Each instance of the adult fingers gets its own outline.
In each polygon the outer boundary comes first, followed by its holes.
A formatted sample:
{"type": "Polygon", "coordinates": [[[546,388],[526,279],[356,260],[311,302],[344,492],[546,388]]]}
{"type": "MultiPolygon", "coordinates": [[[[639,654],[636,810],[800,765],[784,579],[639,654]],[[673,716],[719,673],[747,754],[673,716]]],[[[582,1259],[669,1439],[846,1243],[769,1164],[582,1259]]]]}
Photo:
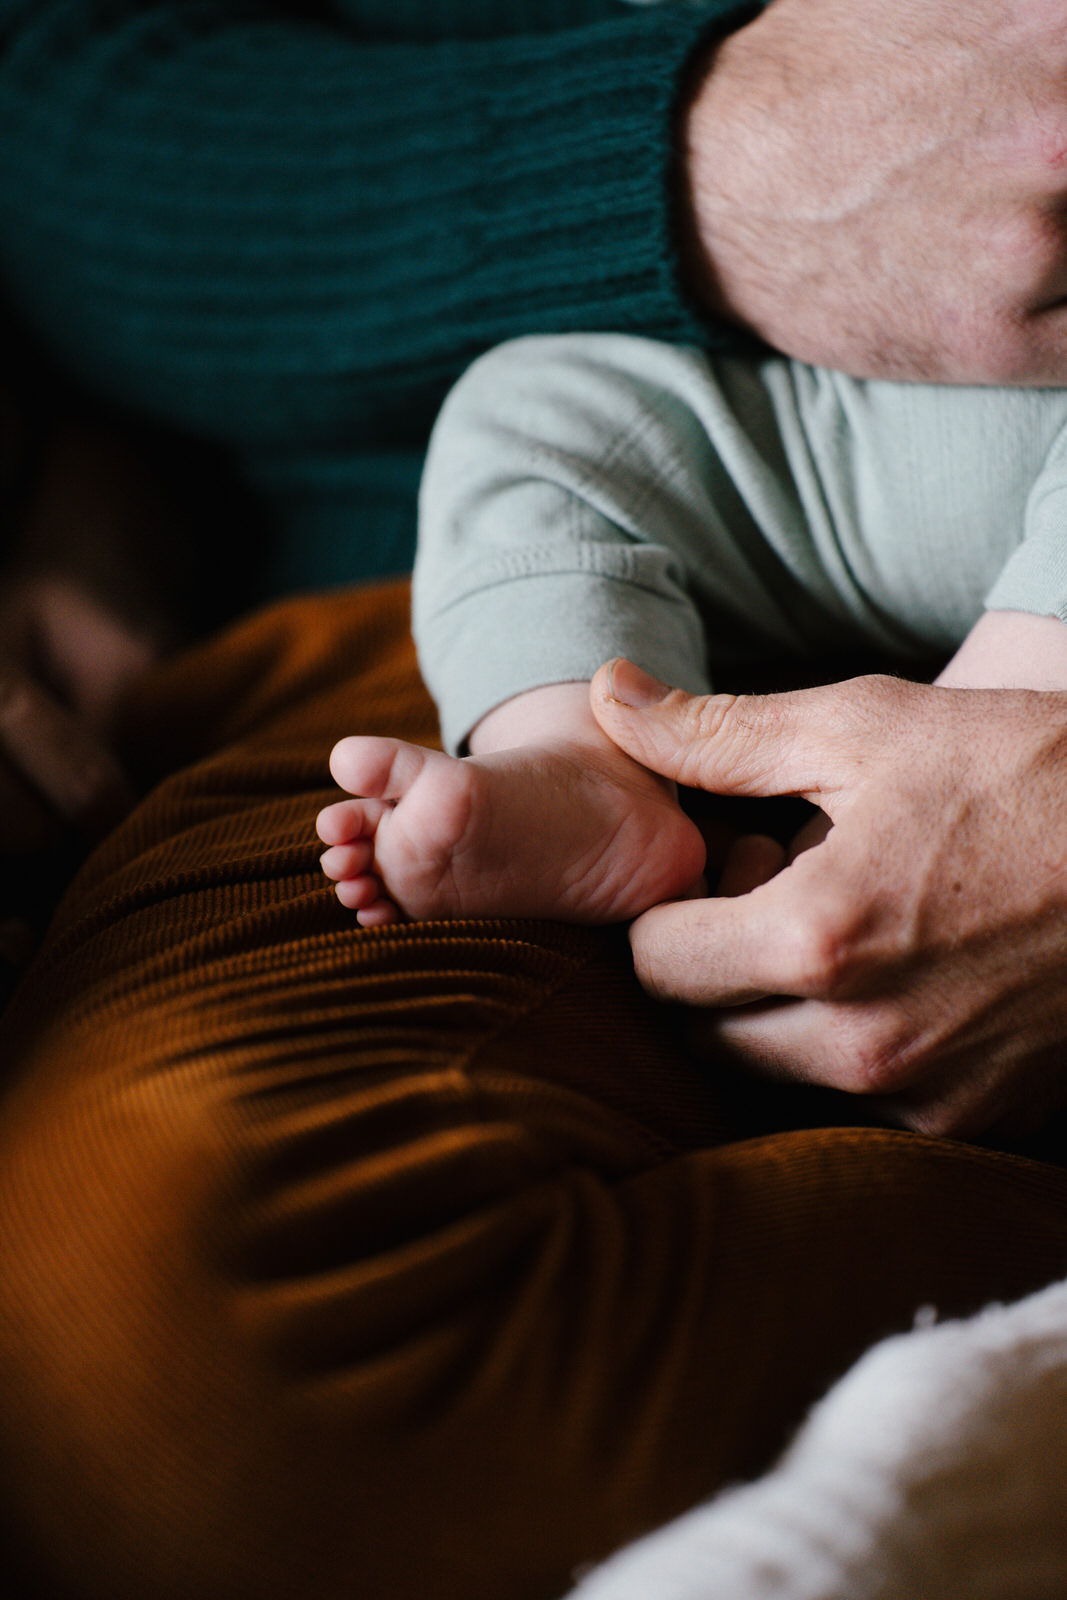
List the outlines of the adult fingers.
{"type": "Polygon", "coordinates": [[[820,874],[800,871],[812,858],[808,855],[758,886],[735,896],[671,902],[653,907],[631,924],[630,939],[636,973],[643,987],[657,998],[702,1006],[733,1006],[772,996],[811,997],[836,993],[848,976],[844,965],[852,933],[839,901],[819,887],[820,874]]]}
{"type": "Polygon", "coordinates": [[[1064,1101],[1066,1091],[1059,1071],[1019,1076],[1004,1040],[987,1040],[979,1050],[937,1049],[941,1044],[922,1023],[921,1015],[893,995],[847,1007],[817,1000],[781,1000],[692,1014],[689,1031],[692,1047],[718,1055],[723,1051],[763,1076],[816,1085],[864,1097],[870,1110],[886,1123],[937,1137],[975,1138],[996,1125],[1016,1137],[1035,1131],[1064,1101]]]}
{"type": "Polygon", "coordinates": [[[884,749],[914,687],[896,679],[861,678],[819,688],[778,694],[693,696],[659,683],[627,661],[616,659],[598,670],[590,690],[593,713],[608,736],[641,764],[688,787],[741,795],[799,794],[832,808],[832,797],[856,781],[874,749],[884,749]]]}
{"type": "Polygon", "coordinates": [[[56,815],[93,835],[101,834],[121,818],[133,803],[133,793],[116,759],[101,737],[63,706],[38,683],[14,663],[0,659],[0,753],[56,815]]]}
{"type": "Polygon", "coordinates": [[[696,1025],[706,1045],[725,1046],[731,1055],[765,1075],[812,1083],[858,1095],[876,1096],[884,1106],[908,1090],[917,1072],[914,1038],[909,1034],[904,1016],[888,1003],[868,1002],[848,1007],[808,998],[724,1008],[708,1014],[696,1025]]]}
{"type": "Polygon", "coordinates": [[[1016,1138],[1032,1133],[1067,1102],[1061,1050],[1044,1050],[1031,1059],[1019,1058],[1017,1029],[1009,1025],[974,1035],[969,1029],[959,1034],[958,1019],[942,1000],[932,1005],[930,994],[887,992],[844,1003],[813,999],[771,999],[749,1005],[692,1011],[687,1029],[692,1048],[720,1057],[723,1051],[760,1075],[828,1088],[864,1097],[869,1110],[887,1123],[937,1137],[974,1138],[995,1127],[1005,1136],[1016,1138]]]}
{"type": "Polygon", "coordinates": [[[692,1011],[688,1023],[689,1042],[695,1050],[720,1058],[724,1052],[760,1076],[828,1088],[864,1098],[871,1111],[887,1122],[931,1133],[975,1133],[992,1118],[995,1099],[981,1073],[962,1071],[957,1061],[941,1069],[925,1057],[930,1041],[917,1018],[890,995],[846,1005],[811,999],[769,997],[750,1004],[692,1011]]]}

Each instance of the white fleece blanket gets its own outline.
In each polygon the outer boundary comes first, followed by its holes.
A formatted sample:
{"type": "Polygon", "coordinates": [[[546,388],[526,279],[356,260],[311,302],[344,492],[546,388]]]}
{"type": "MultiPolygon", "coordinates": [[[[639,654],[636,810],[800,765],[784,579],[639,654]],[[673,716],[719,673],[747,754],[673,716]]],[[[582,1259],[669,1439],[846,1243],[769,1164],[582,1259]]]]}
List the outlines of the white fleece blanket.
{"type": "Polygon", "coordinates": [[[1009,1307],[994,1306],[969,1320],[924,1327],[874,1346],[817,1406],[776,1468],[755,1483],[731,1490],[623,1551],[585,1577],[568,1600],[1067,1600],[1067,1283],[1060,1283],[1009,1307]]]}

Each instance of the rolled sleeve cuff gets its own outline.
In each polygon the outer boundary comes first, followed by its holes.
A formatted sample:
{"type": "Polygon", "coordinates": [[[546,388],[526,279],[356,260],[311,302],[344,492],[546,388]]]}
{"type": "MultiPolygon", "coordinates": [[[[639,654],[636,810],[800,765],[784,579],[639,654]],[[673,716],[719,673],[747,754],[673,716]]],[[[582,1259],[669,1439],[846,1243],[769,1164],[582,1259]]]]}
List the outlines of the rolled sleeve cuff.
{"type": "Polygon", "coordinates": [[[662,679],[695,694],[708,691],[699,621],[684,599],[657,594],[632,583],[585,573],[551,573],[496,587],[491,605],[484,591],[470,593],[424,621],[420,634],[420,662],[428,687],[442,709],[442,736],[447,751],[461,752],[472,729],[492,709],[519,694],[554,683],[590,680],[603,661],[622,654],[662,679]]]}

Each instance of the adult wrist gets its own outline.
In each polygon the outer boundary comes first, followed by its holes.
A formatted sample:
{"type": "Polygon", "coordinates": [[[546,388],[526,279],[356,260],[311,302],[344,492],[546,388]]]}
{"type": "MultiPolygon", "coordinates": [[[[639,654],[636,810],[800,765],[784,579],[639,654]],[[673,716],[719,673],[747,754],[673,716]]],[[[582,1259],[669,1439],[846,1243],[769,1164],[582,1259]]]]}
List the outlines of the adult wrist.
{"type": "Polygon", "coordinates": [[[759,99],[749,59],[746,33],[760,8],[753,8],[736,32],[706,42],[691,60],[680,98],[678,137],[681,173],[677,201],[678,250],[683,289],[704,313],[746,326],[744,312],[735,294],[733,279],[716,247],[738,228],[740,219],[725,202],[732,160],[746,113],[750,116],[759,99]]]}

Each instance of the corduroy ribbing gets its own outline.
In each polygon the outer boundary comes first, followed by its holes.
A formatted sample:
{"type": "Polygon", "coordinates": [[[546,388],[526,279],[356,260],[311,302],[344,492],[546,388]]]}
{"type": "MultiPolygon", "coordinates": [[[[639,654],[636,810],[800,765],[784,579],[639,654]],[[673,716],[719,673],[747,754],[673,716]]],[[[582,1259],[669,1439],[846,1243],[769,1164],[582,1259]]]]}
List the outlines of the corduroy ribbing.
{"type": "Polygon", "coordinates": [[[128,707],[128,735],[155,787],[79,873],[0,1030],[0,1511],[48,1595],[82,1600],[557,1600],[577,1568],[769,1461],[815,1398],[877,1336],[907,1327],[921,1304],[955,1315],[1061,1276],[1067,1243],[1067,1174],[1060,1168],[914,1135],[848,1127],[771,1134],[782,1108],[775,1087],[753,1095],[758,1136],[734,1144],[736,1083],[714,1066],[696,1071],[663,1010],[639,992],[621,931],[528,921],[424,923],[359,931],[317,869],[313,814],[329,797],[324,752],[340,730],[430,737],[433,711],[416,675],[401,586],[283,605],[160,667],[128,707]]]}

